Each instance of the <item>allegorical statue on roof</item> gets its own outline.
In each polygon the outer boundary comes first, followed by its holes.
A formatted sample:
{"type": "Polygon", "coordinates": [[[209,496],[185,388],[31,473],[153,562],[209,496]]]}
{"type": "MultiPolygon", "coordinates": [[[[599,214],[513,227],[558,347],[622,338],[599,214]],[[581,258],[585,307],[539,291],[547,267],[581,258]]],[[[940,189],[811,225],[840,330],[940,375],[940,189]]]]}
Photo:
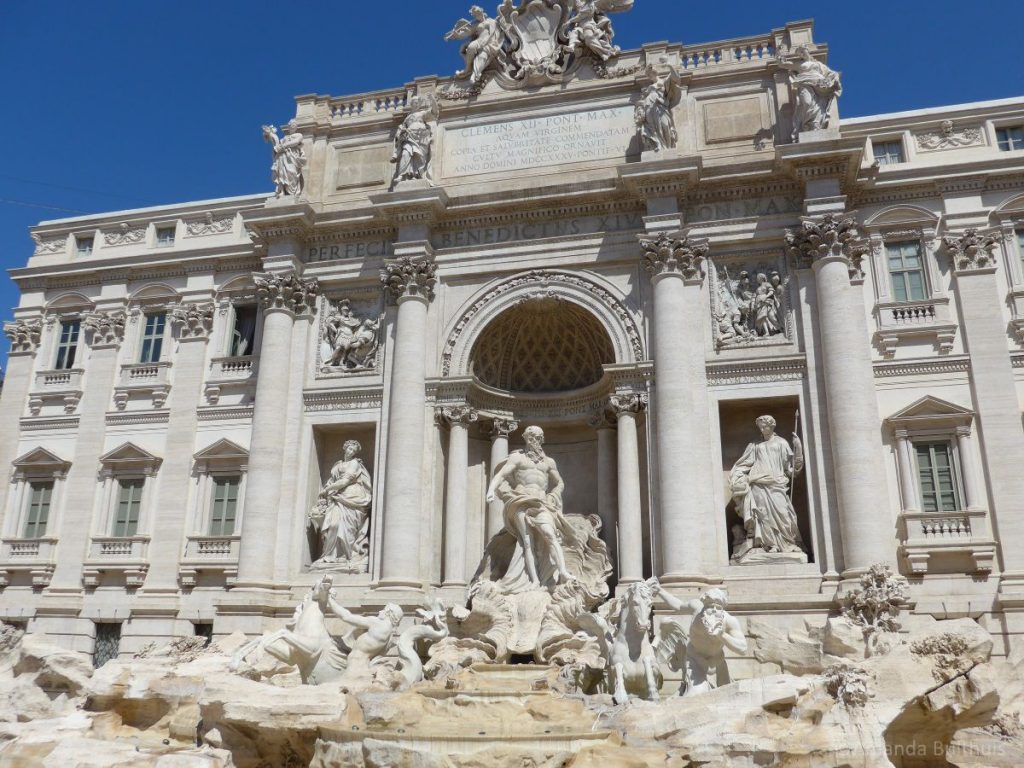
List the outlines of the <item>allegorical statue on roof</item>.
{"type": "Polygon", "coordinates": [[[265,141],[271,143],[273,149],[272,180],[275,186],[275,197],[288,195],[298,197],[302,193],[304,182],[304,171],[306,160],[302,144],[303,140],[302,135],[298,133],[289,134],[279,137],[277,128],[273,125],[264,125],[262,129],[265,141]]]}
{"type": "Polygon", "coordinates": [[[640,99],[635,108],[635,122],[638,128],[643,150],[658,152],[663,150],[675,148],[678,137],[671,105],[677,88],[678,72],[671,70],[664,74],[650,73],[653,82],[644,87],[640,99]]]}
{"type": "Polygon", "coordinates": [[[789,79],[794,101],[792,141],[796,142],[801,132],[829,128],[829,114],[833,101],[843,93],[839,73],[813,58],[807,46],[801,46],[796,49],[796,58],[784,59],[779,64],[790,72],[789,79]]]}
{"type": "Polygon", "coordinates": [[[432,122],[436,122],[439,112],[437,100],[433,94],[414,97],[410,102],[408,114],[395,135],[395,148],[390,161],[396,165],[395,182],[419,179],[431,181],[432,146],[434,133],[432,122]]]}

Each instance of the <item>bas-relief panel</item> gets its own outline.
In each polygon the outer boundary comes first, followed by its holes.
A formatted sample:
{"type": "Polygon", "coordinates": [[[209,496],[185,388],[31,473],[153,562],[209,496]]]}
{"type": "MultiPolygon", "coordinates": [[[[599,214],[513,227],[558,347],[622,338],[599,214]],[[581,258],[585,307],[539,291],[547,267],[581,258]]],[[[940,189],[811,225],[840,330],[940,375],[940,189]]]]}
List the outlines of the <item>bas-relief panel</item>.
{"type": "Polygon", "coordinates": [[[442,176],[452,178],[501,171],[514,171],[597,160],[618,159],[622,161],[638,152],[634,119],[634,107],[630,105],[464,127],[444,126],[442,176]]]}

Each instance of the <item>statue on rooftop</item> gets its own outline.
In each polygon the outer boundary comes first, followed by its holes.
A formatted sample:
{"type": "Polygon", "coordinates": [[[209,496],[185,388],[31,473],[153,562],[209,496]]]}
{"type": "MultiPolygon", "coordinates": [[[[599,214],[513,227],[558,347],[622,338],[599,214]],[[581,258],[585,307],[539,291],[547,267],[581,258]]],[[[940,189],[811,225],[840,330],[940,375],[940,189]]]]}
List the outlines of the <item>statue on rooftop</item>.
{"type": "Polygon", "coordinates": [[[658,152],[676,147],[678,137],[671,105],[675,86],[678,81],[678,75],[674,70],[662,75],[653,74],[653,82],[643,88],[641,98],[635,108],[635,122],[639,131],[643,150],[658,152]]]}
{"type": "MultiPolygon", "coordinates": [[[[470,39],[459,49],[465,64],[464,69],[456,72],[455,79],[469,78],[472,85],[479,85],[488,67],[497,60],[503,48],[506,38],[506,33],[500,25],[499,19],[489,17],[480,5],[473,5],[469,11],[474,20],[460,19],[444,37],[445,41],[470,39]]],[[[511,0],[506,0],[506,5],[511,5],[511,0]]]]}
{"type": "Polygon", "coordinates": [[[843,93],[839,73],[813,58],[808,48],[800,45],[796,50],[796,59],[783,59],[779,65],[790,72],[789,81],[793,96],[793,124],[792,141],[797,142],[801,132],[829,128],[829,114],[833,101],[843,93]]]}
{"type": "Polygon", "coordinates": [[[273,149],[272,180],[275,186],[275,197],[281,197],[286,195],[298,197],[302,192],[304,184],[304,171],[306,160],[302,144],[303,138],[301,134],[295,133],[278,137],[278,128],[273,125],[263,125],[264,141],[271,143],[273,149]]]}
{"type": "Polygon", "coordinates": [[[408,180],[422,179],[431,182],[431,168],[433,133],[432,121],[436,123],[439,113],[438,103],[433,93],[414,97],[410,102],[409,112],[396,133],[394,151],[390,161],[396,165],[395,183],[408,180]]]}
{"type": "Polygon", "coordinates": [[[621,49],[613,44],[614,30],[608,14],[632,9],[634,0],[576,0],[575,5],[576,15],[568,20],[566,27],[566,48],[573,53],[585,50],[604,62],[617,55],[621,49]]]}

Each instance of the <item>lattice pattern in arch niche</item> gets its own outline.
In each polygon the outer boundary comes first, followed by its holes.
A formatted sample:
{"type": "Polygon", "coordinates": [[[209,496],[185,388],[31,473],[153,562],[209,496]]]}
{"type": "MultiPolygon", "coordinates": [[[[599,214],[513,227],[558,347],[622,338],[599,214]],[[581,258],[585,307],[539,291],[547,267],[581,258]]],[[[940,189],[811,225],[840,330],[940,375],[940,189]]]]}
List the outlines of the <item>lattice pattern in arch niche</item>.
{"type": "Polygon", "coordinates": [[[484,384],[506,391],[529,393],[561,392],[579,389],[597,382],[603,375],[603,365],[615,361],[612,342],[599,321],[587,310],[555,294],[541,292],[524,298],[520,303],[498,316],[484,331],[474,345],[471,356],[473,373],[484,384]]]}

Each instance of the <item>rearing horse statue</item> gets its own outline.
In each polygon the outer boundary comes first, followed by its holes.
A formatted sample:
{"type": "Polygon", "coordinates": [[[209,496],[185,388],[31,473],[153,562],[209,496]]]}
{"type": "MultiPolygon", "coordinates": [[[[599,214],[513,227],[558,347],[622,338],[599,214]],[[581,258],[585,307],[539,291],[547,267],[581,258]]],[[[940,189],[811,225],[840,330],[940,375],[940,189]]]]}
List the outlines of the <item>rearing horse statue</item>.
{"type": "Polygon", "coordinates": [[[652,607],[657,581],[631,583],[624,594],[610,603],[609,618],[593,613],[581,615],[577,620],[580,627],[596,636],[601,644],[604,657],[607,661],[606,672],[606,685],[613,690],[613,699],[616,704],[626,704],[631,694],[647,700],[658,700],[663,677],[660,667],[662,656],[673,650],[680,639],[685,643],[685,638],[672,638],[671,649],[668,643],[652,644],[652,607]]]}

